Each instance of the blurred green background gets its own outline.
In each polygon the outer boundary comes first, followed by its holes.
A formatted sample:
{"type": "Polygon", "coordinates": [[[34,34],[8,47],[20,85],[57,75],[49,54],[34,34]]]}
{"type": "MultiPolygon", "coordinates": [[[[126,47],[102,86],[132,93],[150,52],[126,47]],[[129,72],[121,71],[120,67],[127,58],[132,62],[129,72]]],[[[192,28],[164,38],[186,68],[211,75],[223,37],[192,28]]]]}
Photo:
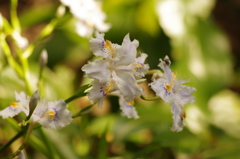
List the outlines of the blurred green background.
{"type": "MultiPolygon", "coordinates": [[[[30,139],[29,144],[25,149],[29,158],[40,159],[50,158],[69,159],[76,159],[80,158],[87,159],[174,159],[240,159],[240,72],[239,68],[240,64],[240,5],[239,1],[209,0],[102,0],[102,9],[107,15],[107,22],[111,24],[111,29],[105,33],[105,38],[115,43],[121,44],[124,36],[129,32],[131,40],[136,39],[140,41],[139,52],[143,52],[148,54],[147,62],[151,69],[158,69],[159,58],[169,55],[172,62],[172,70],[176,70],[182,79],[191,79],[189,86],[195,87],[198,91],[193,94],[196,98],[196,102],[185,106],[187,117],[185,121],[187,125],[182,132],[176,133],[170,131],[172,116],[169,105],[161,101],[149,102],[136,98],[135,106],[140,118],[136,120],[121,116],[117,98],[112,96],[105,100],[103,110],[94,105],[90,114],[74,119],[70,125],[60,130],[35,130],[30,139]]],[[[89,47],[89,39],[77,35],[74,30],[73,21],[69,19],[69,22],[57,27],[51,35],[35,48],[34,54],[30,58],[32,84],[35,89],[39,71],[38,60],[40,52],[45,48],[49,55],[48,68],[44,70],[45,97],[49,100],[65,99],[71,96],[77,88],[90,82],[84,75],[80,68],[93,57],[89,47]]],[[[60,2],[55,0],[19,0],[18,13],[23,30],[23,36],[32,42],[40,31],[54,16],[60,2]]],[[[25,85],[7,63],[4,54],[0,51],[0,108],[4,109],[11,101],[15,101],[14,92],[26,91],[25,85]]],[[[16,134],[16,123],[25,118],[18,116],[13,119],[0,119],[0,144],[4,144],[16,134]]],[[[74,114],[89,104],[88,99],[84,97],[69,104],[69,108],[74,114]]],[[[4,17],[9,18],[9,1],[0,1],[0,12],[4,17]]],[[[14,151],[22,144],[22,139],[18,139],[1,157],[14,151]]],[[[146,83],[140,84],[144,88],[146,96],[155,96],[146,83]]],[[[147,76],[149,83],[151,78],[147,76]]]]}

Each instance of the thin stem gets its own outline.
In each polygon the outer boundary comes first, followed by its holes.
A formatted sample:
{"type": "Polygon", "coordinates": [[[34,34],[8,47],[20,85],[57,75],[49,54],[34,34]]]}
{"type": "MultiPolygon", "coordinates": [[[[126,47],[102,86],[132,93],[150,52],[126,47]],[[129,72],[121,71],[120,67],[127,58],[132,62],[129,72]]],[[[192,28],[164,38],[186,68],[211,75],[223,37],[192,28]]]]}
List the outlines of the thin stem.
{"type": "Polygon", "coordinates": [[[158,97],[153,97],[149,98],[145,97],[142,95],[141,94],[140,98],[147,101],[153,101],[161,99],[161,98],[157,96],[158,97]]]}
{"type": "Polygon", "coordinates": [[[93,105],[97,103],[95,101],[95,103],[84,108],[79,112],[75,115],[71,117],[74,118],[88,114],[91,110],[90,110],[93,105]]]}
{"type": "Polygon", "coordinates": [[[7,142],[9,143],[7,143],[0,148],[0,154],[2,152],[7,148],[16,140],[22,136],[25,132],[24,131],[20,131],[9,141],[7,142]]]}
{"type": "Polygon", "coordinates": [[[11,21],[13,28],[19,32],[21,31],[20,25],[17,15],[17,8],[18,0],[11,0],[11,6],[10,11],[11,21]]]}
{"type": "Polygon", "coordinates": [[[22,79],[23,75],[23,71],[19,64],[17,63],[11,54],[11,53],[10,49],[5,40],[5,37],[2,35],[1,34],[0,40],[0,44],[3,51],[6,57],[9,64],[18,74],[22,79]]]}
{"type": "Polygon", "coordinates": [[[23,73],[24,71],[24,78],[23,76],[27,89],[28,93],[31,94],[32,94],[32,90],[30,82],[30,74],[28,60],[25,58],[20,58],[22,63],[23,73]]]}

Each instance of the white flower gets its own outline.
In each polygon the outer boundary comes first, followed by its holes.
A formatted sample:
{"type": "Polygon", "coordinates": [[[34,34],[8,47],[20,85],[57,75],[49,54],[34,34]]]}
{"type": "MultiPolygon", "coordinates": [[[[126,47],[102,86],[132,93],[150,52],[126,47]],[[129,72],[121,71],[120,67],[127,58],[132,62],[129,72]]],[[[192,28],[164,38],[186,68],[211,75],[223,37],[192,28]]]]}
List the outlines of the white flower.
{"type": "Polygon", "coordinates": [[[101,4],[94,0],[61,0],[61,2],[65,5],[69,7],[71,12],[77,20],[76,25],[76,30],[79,35],[88,37],[92,35],[93,31],[93,28],[95,28],[100,31],[104,32],[110,29],[110,25],[105,23],[104,22],[106,18],[106,15],[102,12],[101,8],[101,4]]]}
{"type": "Polygon", "coordinates": [[[178,80],[177,78],[177,74],[176,72],[172,72],[170,68],[169,69],[171,62],[168,57],[167,55],[164,59],[164,60],[160,59],[161,63],[160,61],[159,67],[160,67],[164,70],[164,74],[162,78],[159,78],[150,84],[152,88],[156,93],[156,95],[162,98],[166,103],[170,103],[173,115],[174,122],[172,127],[171,130],[174,131],[181,131],[183,127],[185,125],[183,122],[183,118],[187,117],[186,116],[184,110],[184,105],[189,103],[193,103],[195,100],[195,96],[194,98],[191,94],[197,90],[195,88],[183,85],[181,84],[188,82],[187,80],[178,80]]]}
{"type": "MultiPolygon", "coordinates": [[[[138,40],[131,41],[128,33],[124,38],[122,45],[113,44],[109,41],[104,39],[104,34],[99,34],[101,33],[96,32],[96,38],[90,38],[90,47],[94,55],[102,57],[104,59],[93,61],[95,62],[90,62],[82,67],[82,70],[86,73],[86,77],[96,79],[99,84],[94,83],[93,88],[95,90],[99,90],[100,85],[108,86],[109,85],[113,86],[113,84],[109,84],[114,82],[114,90],[118,90],[123,97],[126,102],[130,102],[134,100],[134,97],[142,95],[143,91],[141,87],[137,86],[136,77],[142,77],[149,67],[143,64],[147,56],[146,54],[141,54],[140,58],[136,58],[138,44],[138,40]]],[[[89,97],[92,102],[94,95],[94,99],[102,99],[101,97],[97,98],[97,94],[102,95],[98,93],[94,93],[94,91],[90,91],[89,97]]],[[[105,94],[109,93],[109,91],[106,91],[105,94]]],[[[103,101],[101,100],[95,100],[98,101],[103,101]]]]}
{"type": "Polygon", "coordinates": [[[15,98],[17,102],[12,102],[9,104],[11,105],[4,109],[5,110],[0,111],[0,116],[2,116],[5,120],[5,118],[12,117],[20,113],[20,112],[24,112],[27,116],[29,113],[29,105],[30,97],[27,97],[25,93],[23,92],[19,93],[19,95],[16,91],[15,94],[15,98]]]}
{"type": "Polygon", "coordinates": [[[128,118],[132,118],[136,119],[139,118],[139,117],[135,108],[133,105],[134,104],[133,100],[132,102],[127,102],[121,97],[119,97],[119,99],[120,109],[122,110],[122,114],[123,116],[127,116],[128,118]]]}
{"type": "Polygon", "coordinates": [[[17,44],[19,48],[23,50],[27,47],[29,42],[28,42],[27,38],[21,36],[19,32],[15,31],[14,31],[12,35],[13,35],[13,37],[16,41],[17,44]]]}
{"type": "Polygon", "coordinates": [[[61,100],[52,102],[48,102],[44,99],[42,100],[40,100],[34,112],[33,111],[32,119],[33,121],[38,122],[44,127],[47,128],[55,129],[59,129],[66,126],[66,125],[70,124],[70,123],[72,119],[72,113],[68,110],[67,109],[67,105],[64,100],[61,100]]]}

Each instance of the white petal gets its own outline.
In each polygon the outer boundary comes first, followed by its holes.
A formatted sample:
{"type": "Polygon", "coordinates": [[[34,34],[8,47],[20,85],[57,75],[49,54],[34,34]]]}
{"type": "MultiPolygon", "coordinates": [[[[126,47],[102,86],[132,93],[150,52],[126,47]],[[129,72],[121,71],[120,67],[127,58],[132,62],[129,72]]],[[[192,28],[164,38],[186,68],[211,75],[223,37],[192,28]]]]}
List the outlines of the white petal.
{"type": "Polygon", "coordinates": [[[105,42],[104,38],[104,34],[102,33],[101,35],[97,30],[95,33],[96,38],[90,38],[90,49],[93,53],[95,56],[99,56],[105,58],[106,58],[110,55],[106,52],[105,53],[104,46],[105,42]]]}
{"type": "Polygon", "coordinates": [[[43,99],[39,100],[39,101],[31,117],[32,120],[36,122],[40,120],[44,114],[45,113],[47,112],[48,108],[48,103],[46,99],[43,99]]]}
{"type": "Polygon", "coordinates": [[[196,91],[196,89],[195,88],[183,85],[180,85],[178,88],[176,95],[176,99],[181,105],[185,105],[186,104],[195,102],[195,100],[196,100],[194,96],[191,95],[192,93],[196,91]]]}
{"type": "Polygon", "coordinates": [[[143,89],[137,84],[136,80],[133,75],[133,74],[128,72],[122,71],[118,71],[112,74],[114,80],[115,80],[121,94],[126,102],[130,102],[134,100],[134,97],[138,97],[142,95],[143,93],[143,89]]]}
{"type": "Polygon", "coordinates": [[[79,34],[81,36],[86,37],[90,37],[92,35],[93,31],[93,26],[86,24],[86,22],[80,20],[76,22],[76,30],[77,34],[79,34]]]}
{"type": "Polygon", "coordinates": [[[119,54],[119,58],[122,59],[118,62],[120,66],[121,65],[128,65],[132,63],[134,63],[135,57],[136,59],[137,47],[139,46],[139,42],[136,40],[135,40],[131,42],[129,35],[128,33],[124,38],[123,41],[121,49],[122,49],[120,54],[120,52],[117,54],[119,54]]]}
{"type": "Polygon", "coordinates": [[[24,108],[29,109],[29,105],[30,97],[26,96],[27,95],[23,92],[20,92],[19,95],[16,91],[15,94],[15,98],[19,103],[19,104],[23,106],[24,108]]]}
{"type": "Polygon", "coordinates": [[[92,103],[96,102],[98,103],[98,107],[102,108],[104,97],[106,96],[102,90],[100,88],[102,87],[101,83],[97,80],[95,80],[92,82],[92,86],[93,86],[91,90],[88,91],[88,95],[87,95],[90,100],[91,103],[94,104],[92,103]]]}
{"type": "Polygon", "coordinates": [[[109,69],[108,69],[110,66],[108,61],[104,60],[97,60],[93,62],[90,62],[82,67],[82,70],[86,73],[86,77],[91,78],[97,79],[101,81],[102,82],[109,80],[110,78],[111,73],[109,69]]]}
{"type": "Polygon", "coordinates": [[[164,74],[165,78],[169,81],[167,82],[171,82],[172,78],[172,72],[170,68],[171,62],[168,57],[167,55],[164,59],[165,60],[160,59],[160,64],[158,66],[164,70],[164,74]]]}
{"type": "Polygon", "coordinates": [[[184,112],[176,102],[172,102],[171,105],[171,110],[173,114],[173,120],[174,118],[173,124],[171,128],[171,131],[175,131],[178,132],[182,130],[185,125],[184,121],[183,123],[183,118],[182,116],[184,112]]]}
{"type": "Polygon", "coordinates": [[[134,106],[129,103],[127,103],[121,96],[119,99],[120,109],[122,110],[122,114],[123,116],[127,116],[128,118],[132,118],[136,119],[139,118],[139,117],[135,108],[134,106]]]}
{"type": "Polygon", "coordinates": [[[148,55],[144,53],[141,53],[139,57],[135,60],[135,68],[136,72],[135,74],[136,78],[140,78],[144,77],[146,73],[149,69],[149,65],[148,64],[144,64],[145,61],[148,55]]]}

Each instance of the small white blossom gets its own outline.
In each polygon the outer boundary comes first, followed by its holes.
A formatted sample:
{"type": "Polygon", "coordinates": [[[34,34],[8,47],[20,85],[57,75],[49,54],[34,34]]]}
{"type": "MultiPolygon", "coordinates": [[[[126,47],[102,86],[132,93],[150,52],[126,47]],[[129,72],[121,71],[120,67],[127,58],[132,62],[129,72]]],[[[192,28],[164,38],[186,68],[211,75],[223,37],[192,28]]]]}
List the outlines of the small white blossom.
{"type": "Polygon", "coordinates": [[[132,102],[127,102],[121,97],[119,97],[119,99],[120,109],[122,110],[122,114],[123,116],[127,116],[128,118],[132,118],[136,119],[139,118],[139,117],[135,108],[133,105],[134,104],[133,100],[132,102]]]}
{"type": "Polygon", "coordinates": [[[12,35],[13,35],[13,37],[15,40],[19,48],[23,50],[27,47],[29,43],[27,38],[21,36],[19,32],[15,31],[14,31],[12,35]]]}
{"type": "Polygon", "coordinates": [[[177,79],[177,74],[176,72],[172,72],[170,68],[169,69],[171,62],[168,57],[167,55],[164,59],[164,60],[160,59],[161,63],[160,61],[159,67],[161,67],[164,71],[164,75],[160,78],[154,81],[150,84],[152,88],[155,92],[157,96],[161,97],[166,103],[170,103],[173,115],[173,119],[174,119],[173,125],[171,129],[173,131],[181,131],[182,129],[185,125],[183,121],[183,118],[187,117],[184,111],[184,105],[189,103],[193,103],[195,100],[195,96],[194,98],[191,94],[197,90],[195,88],[183,85],[181,84],[188,82],[187,80],[181,80],[177,79]]]}
{"type": "Polygon", "coordinates": [[[64,100],[61,100],[52,102],[48,102],[44,99],[40,100],[34,112],[33,111],[32,119],[33,121],[38,122],[44,127],[47,128],[55,129],[59,129],[64,127],[70,123],[72,119],[72,113],[68,110],[67,109],[67,102],[66,104],[64,100]]]}
{"type": "Polygon", "coordinates": [[[86,73],[86,77],[91,78],[98,80],[93,83],[93,89],[88,95],[91,101],[99,101],[100,107],[102,104],[102,94],[98,92],[101,90],[99,89],[101,85],[107,88],[111,85],[111,89],[105,89],[109,91],[105,91],[104,94],[111,92],[108,90],[118,90],[119,92],[126,102],[130,102],[134,100],[134,97],[139,97],[143,92],[142,88],[137,85],[136,78],[142,77],[149,67],[148,65],[144,65],[144,62],[147,56],[146,54],[142,54],[139,58],[136,57],[138,44],[139,44],[137,40],[131,41],[128,33],[124,38],[122,45],[114,44],[107,40],[104,40],[104,34],[99,34],[101,33],[95,32],[96,38],[90,38],[90,48],[93,52],[94,55],[102,57],[104,59],[97,60],[93,62],[90,62],[82,67],[82,70],[86,73]]]}
{"type": "Polygon", "coordinates": [[[26,96],[27,95],[23,92],[19,93],[19,95],[16,91],[15,94],[15,98],[17,102],[12,102],[9,104],[11,105],[4,109],[5,110],[0,111],[0,116],[2,116],[5,120],[5,118],[12,117],[20,113],[20,112],[24,112],[27,116],[29,113],[29,103],[30,97],[26,96]]]}
{"type": "Polygon", "coordinates": [[[94,0],[60,0],[64,5],[69,7],[71,12],[77,20],[76,25],[76,30],[79,35],[87,37],[91,36],[93,32],[94,28],[95,28],[100,31],[104,32],[110,29],[110,25],[105,23],[104,22],[106,18],[105,12],[104,14],[101,9],[101,4],[94,0]]]}

